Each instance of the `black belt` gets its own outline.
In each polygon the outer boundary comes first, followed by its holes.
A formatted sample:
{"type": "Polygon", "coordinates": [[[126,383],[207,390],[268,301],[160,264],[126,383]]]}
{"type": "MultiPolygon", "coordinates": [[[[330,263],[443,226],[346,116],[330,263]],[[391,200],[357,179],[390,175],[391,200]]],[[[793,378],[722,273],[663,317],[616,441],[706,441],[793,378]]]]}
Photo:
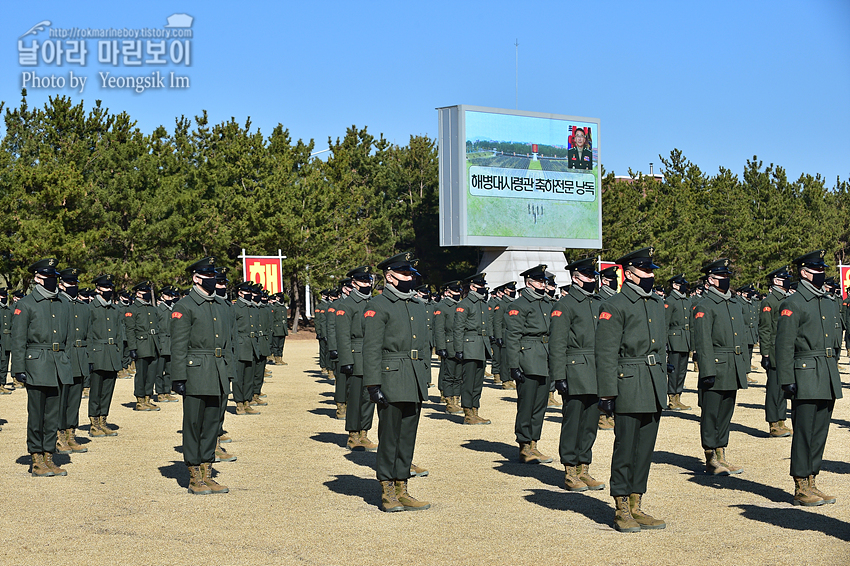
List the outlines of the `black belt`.
{"type": "Polygon", "coordinates": [[[403,359],[420,360],[418,350],[411,350],[407,353],[386,353],[382,354],[382,360],[395,359],[403,359]]]}
{"type": "Polygon", "coordinates": [[[734,347],[715,347],[714,350],[715,353],[732,353],[738,355],[742,355],[742,350],[740,346],[736,346],[734,347]]]}
{"type": "Polygon", "coordinates": [[[655,354],[650,354],[640,357],[622,357],[618,359],[618,363],[622,365],[625,364],[629,364],[644,363],[649,366],[654,366],[658,364],[655,354]]]}
{"type": "Polygon", "coordinates": [[[27,344],[26,347],[28,349],[38,349],[56,351],[64,351],[64,349],[60,343],[54,343],[56,342],[48,344],[37,343],[27,344]]]}
{"type": "Polygon", "coordinates": [[[223,357],[222,348],[217,348],[213,349],[191,349],[187,351],[187,355],[213,355],[218,358],[223,357]]]}
{"type": "Polygon", "coordinates": [[[594,355],[596,350],[591,349],[567,349],[566,354],[569,355],[594,355]]]}
{"type": "Polygon", "coordinates": [[[521,338],[520,342],[539,342],[545,344],[549,343],[549,337],[547,336],[543,336],[541,337],[525,337],[521,338]]]}
{"type": "Polygon", "coordinates": [[[105,340],[95,340],[94,342],[99,344],[103,344],[114,345],[116,344],[115,339],[116,338],[109,338],[105,340]]]}
{"type": "Polygon", "coordinates": [[[814,350],[795,352],[794,357],[796,359],[811,357],[823,357],[830,358],[834,357],[835,353],[833,348],[827,348],[823,350],[814,350]]]}
{"type": "Polygon", "coordinates": [[[74,345],[74,347],[80,348],[82,347],[86,347],[87,345],[85,341],[81,340],[75,340],[74,345]]]}

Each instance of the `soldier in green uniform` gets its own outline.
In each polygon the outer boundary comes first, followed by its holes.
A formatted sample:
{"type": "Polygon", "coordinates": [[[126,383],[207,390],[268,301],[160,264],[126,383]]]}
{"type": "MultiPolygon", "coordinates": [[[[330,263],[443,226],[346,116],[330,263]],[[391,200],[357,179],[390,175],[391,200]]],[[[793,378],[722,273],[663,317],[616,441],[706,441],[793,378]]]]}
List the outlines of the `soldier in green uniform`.
{"type": "Polygon", "coordinates": [[[235,346],[236,356],[236,365],[235,378],[233,384],[233,398],[236,405],[236,416],[261,414],[249,404],[253,399],[253,391],[254,377],[260,354],[260,349],[258,331],[259,326],[257,308],[253,300],[253,283],[245,281],[236,287],[237,297],[233,310],[237,332],[237,342],[235,346]]]}
{"type": "Polygon", "coordinates": [[[322,290],[320,294],[320,301],[316,304],[314,320],[317,340],[319,343],[319,356],[320,372],[328,374],[327,348],[327,341],[325,328],[326,326],[326,311],[328,304],[328,290],[322,290]]]}
{"type": "Polygon", "coordinates": [[[502,299],[500,305],[500,313],[494,317],[494,335],[497,335],[497,346],[500,352],[500,365],[501,369],[500,374],[503,389],[508,390],[516,390],[516,383],[510,375],[510,368],[507,367],[506,355],[505,350],[507,337],[505,317],[510,305],[519,297],[516,287],[516,281],[510,281],[503,286],[502,293],[502,299]]]}
{"type": "Polygon", "coordinates": [[[666,390],[665,360],[666,328],[663,302],[652,291],[654,283],[653,270],[660,268],[653,263],[654,248],[648,247],[627,254],[616,261],[624,270],[625,282],[621,291],[601,304],[595,338],[595,355],[600,409],[609,414],[616,412],[614,433],[615,437],[611,465],[610,492],[615,501],[614,529],[623,532],[666,528],[664,522],[641,511],[642,496],[645,492],[666,390]]]}
{"type": "Polygon", "coordinates": [[[270,375],[267,365],[268,359],[271,354],[271,339],[272,317],[268,302],[268,294],[259,283],[255,283],[253,290],[254,293],[253,298],[258,310],[258,338],[260,354],[257,366],[255,366],[255,374],[252,399],[250,403],[252,405],[266,406],[268,403],[262,399],[267,396],[262,393],[262,388],[266,376],[270,375]]]}
{"type": "Polygon", "coordinates": [[[60,386],[60,420],[57,438],[56,451],[63,454],[87,452],[87,448],[79,444],[76,438],[76,429],[79,424],[79,411],[81,403],[84,381],[90,374],[90,367],[87,352],[87,341],[90,320],[89,307],[78,298],[80,268],[67,268],[60,271],[59,281],[60,297],[67,305],[72,324],[69,339],[72,383],[60,386]]]}
{"type": "Polygon", "coordinates": [[[480,400],[484,382],[487,344],[492,333],[490,325],[489,308],[487,304],[485,292],[485,273],[478,273],[463,280],[468,286],[469,291],[466,297],[459,301],[455,308],[453,335],[455,358],[461,365],[462,382],[461,403],[464,413],[464,424],[475,425],[491,424],[490,420],[479,417],[480,400]]]}
{"type": "Polygon", "coordinates": [[[780,314],[776,329],[775,352],[778,381],[787,397],[792,399],[792,420],[794,431],[791,448],[790,472],[795,484],[794,505],[815,506],[836,502],[836,498],[821,491],[816,485],[816,478],[820,470],[835,400],[843,397],[836,355],[836,343],[840,340],[841,326],[833,301],[828,298],[824,287],[825,273],[824,250],[817,250],[794,259],[801,280],[798,290],[779,305],[780,314]]]}
{"type": "Polygon", "coordinates": [[[88,359],[92,366],[91,370],[88,412],[90,423],[89,436],[94,437],[116,436],[118,433],[110,428],[106,422],[113,395],[118,372],[122,369],[122,361],[123,345],[126,341],[123,322],[124,316],[115,303],[114,283],[110,275],[102,274],[93,280],[96,294],[89,306],[90,321],[87,343],[88,359]]]}
{"type": "Polygon", "coordinates": [[[517,414],[515,422],[516,441],[519,445],[519,458],[521,462],[531,464],[552,462],[552,458],[541,453],[536,446],[540,438],[549,395],[550,383],[548,360],[549,322],[551,307],[545,300],[546,274],[546,265],[541,264],[521,273],[526,285],[516,300],[512,302],[504,316],[506,328],[505,341],[505,360],[511,376],[517,387],[517,414]]]}
{"type": "Polygon", "coordinates": [[[556,388],[563,399],[559,453],[561,462],[565,467],[565,487],[570,491],[602,490],[606,485],[589,475],[589,467],[592,461],[592,449],[597,435],[598,409],[598,396],[595,356],[595,334],[601,297],[595,293],[597,284],[594,259],[590,258],[573,262],[564,267],[572,276],[572,283],[554,306],[550,316],[549,341],[549,369],[556,388]]]}
{"type": "Polygon", "coordinates": [[[454,280],[444,284],[443,288],[444,296],[437,306],[434,311],[435,346],[437,355],[441,360],[438,384],[441,392],[446,399],[446,413],[455,414],[463,412],[461,405],[461,396],[463,381],[461,365],[455,358],[454,339],[454,325],[457,304],[461,298],[462,290],[462,281],[454,280]]]}
{"type": "Polygon", "coordinates": [[[12,374],[27,388],[27,447],[32,459],[31,473],[33,477],[64,476],[68,473],[52,461],[56,447],[57,431],[60,425],[60,386],[70,386],[73,382],[69,350],[72,346],[72,323],[68,305],[58,297],[57,281],[58,275],[56,258],[47,258],[30,266],[29,271],[34,274],[35,288],[31,294],[18,301],[15,305],[12,333],[12,374]]]}
{"type": "Polygon", "coordinates": [[[758,327],[761,358],[761,366],[766,372],[765,401],[764,400],[765,419],[769,426],[769,437],[786,437],[793,433],[785,424],[788,401],[784,396],[778,381],[777,374],[775,343],[776,329],[780,314],[779,304],[790,295],[791,277],[787,270],[787,266],[783,266],[767,274],[767,279],[771,286],[769,294],[761,301],[758,327]]]}
{"type": "Polygon", "coordinates": [[[500,343],[503,344],[503,321],[502,310],[503,286],[497,286],[492,292],[488,304],[490,315],[490,324],[494,332],[490,337],[490,346],[492,354],[491,369],[495,386],[502,386],[501,371],[501,348],[500,343]]]}
{"type": "Polygon", "coordinates": [[[0,373],[0,394],[4,395],[11,394],[11,390],[8,386],[8,378],[11,347],[12,310],[9,304],[9,292],[7,288],[0,288],[0,373]]]}
{"type": "Polygon", "coordinates": [[[387,512],[430,509],[430,503],[417,500],[408,493],[407,484],[410,473],[422,403],[427,397],[427,387],[430,377],[430,363],[419,354],[429,348],[424,307],[413,299],[415,261],[408,251],[384,260],[378,266],[384,273],[386,285],[382,294],[370,300],[368,308],[364,311],[363,380],[371,399],[378,407],[379,424],[376,475],[382,487],[382,509],[387,512]]]}
{"type": "Polygon", "coordinates": [[[286,336],[288,336],[288,322],[287,309],[282,293],[277,293],[272,297],[271,304],[271,308],[273,316],[272,339],[272,352],[274,365],[288,365],[283,360],[283,354],[286,336]]]}
{"type": "Polygon", "coordinates": [[[233,441],[226,433],[223,426],[227,407],[226,399],[233,392],[233,384],[236,379],[241,366],[238,361],[236,347],[238,336],[238,326],[235,319],[235,310],[232,302],[227,297],[227,274],[228,268],[224,266],[215,267],[216,282],[215,289],[215,305],[218,310],[218,314],[215,318],[220,318],[225,321],[225,327],[229,329],[231,334],[229,341],[230,359],[234,361],[229,365],[228,386],[225,396],[225,401],[220,408],[220,425],[215,453],[215,462],[228,462],[235,461],[237,457],[227,452],[221,445],[233,441]]]}
{"type": "Polygon", "coordinates": [[[691,337],[690,328],[691,302],[688,296],[688,282],[683,273],[668,279],[672,289],[665,301],[665,318],[667,326],[668,364],[668,403],[667,408],[671,410],[691,410],[691,407],[682,403],[681,398],[684,388],[688,359],[690,355],[691,346],[690,341],[691,337]]]}
{"type": "Polygon", "coordinates": [[[185,298],[176,303],[172,312],[172,366],[174,391],[183,396],[183,454],[190,476],[189,493],[202,495],[207,494],[228,493],[228,488],[214,481],[212,466],[221,425],[221,405],[226,404],[233,364],[232,329],[215,300],[216,292],[215,258],[207,257],[192,264],[187,269],[192,275],[193,287],[185,298]]]}
{"type": "Polygon", "coordinates": [[[332,289],[329,294],[329,298],[330,302],[327,309],[326,324],[326,332],[328,353],[329,375],[333,375],[335,388],[334,395],[334,399],[336,406],[336,418],[341,420],[345,419],[347,398],[347,376],[338,372],[338,347],[336,343],[336,332],[335,328],[336,318],[336,303],[339,302],[342,291],[341,289],[332,289]]]}
{"type": "Polygon", "coordinates": [[[132,287],[136,295],[134,301],[125,314],[125,323],[127,331],[128,348],[130,352],[130,357],[135,361],[136,371],[134,382],[134,394],[136,398],[135,411],[159,411],[160,407],[154,404],[150,399],[153,395],[159,356],[162,351],[162,345],[160,341],[157,310],[153,302],[152,285],[150,281],[143,281],[132,287]]]}
{"type": "Polygon", "coordinates": [[[348,433],[347,447],[354,451],[375,451],[378,447],[368,436],[368,432],[372,427],[374,412],[374,407],[363,384],[363,352],[364,322],[363,313],[368,306],[371,298],[372,282],[372,267],[367,265],[358,267],[348,272],[346,276],[351,280],[351,291],[336,307],[336,327],[340,373],[347,376],[347,392],[345,429],[348,433]]]}
{"type": "Polygon", "coordinates": [[[701,440],[706,460],[706,472],[715,475],[741,474],[743,468],[730,463],[726,457],[726,450],[729,440],[729,429],[735,406],[737,390],[747,388],[746,374],[750,366],[749,352],[747,347],[748,331],[746,315],[739,300],[730,289],[731,278],[730,261],[723,258],[705,265],[702,270],[706,275],[707,292],[694,310],[694,343],[700,357],[699,372],[699,382],[701,415],[700,424],[701,440]]]}
{"type": "Polygon", "coordinates": [[[602,298],[605,299],[612,297],[618,292],[618,274],[616,266],[612,266],[605,269],[600,272],[600,286],[599,293],[602,298]]]}
{"type": "Polygon", "coordinates": [[[125,341],[122,345],[122,368],[118,375],[119,378],[128,378],[133,377],[129,369],[131,365],[135,368],[134,363],[130,356],[130,350],[127,344],[127,313],[131,305],[132,301],[129,291],[120,291],[116,297],[116,306],[120,309],[121,323],[124,328],[123,336],[125,341]]]}
{"type": "Polygon", "coordinates": [[[156,370],[155,388],[158,402],[177,402],[177,398],[171,395],[172,380],[171,373],[171,355],[170,348],[171,338],[170,329],[173,306],[179,298],[179,291],[170,285],[160,289],[160,300],[157,306],[158,325],[161,348],[160,355],[157,360],[158,366],[156,370]]]}

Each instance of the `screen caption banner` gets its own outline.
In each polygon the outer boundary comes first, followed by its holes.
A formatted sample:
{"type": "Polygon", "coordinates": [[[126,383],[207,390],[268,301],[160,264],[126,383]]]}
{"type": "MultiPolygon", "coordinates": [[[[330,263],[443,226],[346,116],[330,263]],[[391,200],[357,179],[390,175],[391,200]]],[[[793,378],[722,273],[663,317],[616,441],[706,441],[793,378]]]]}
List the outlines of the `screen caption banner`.
{"type": "Polygon", "coordinates": [[[474,166],[470,166],[469,171],[468,186],[470,194],[474,196],[493,196],[513,198],[539,199],[561,201],[579,201],[590,202],[595,200],[597,191],[595,176],[591,173],[565,172],[474,166]]]}

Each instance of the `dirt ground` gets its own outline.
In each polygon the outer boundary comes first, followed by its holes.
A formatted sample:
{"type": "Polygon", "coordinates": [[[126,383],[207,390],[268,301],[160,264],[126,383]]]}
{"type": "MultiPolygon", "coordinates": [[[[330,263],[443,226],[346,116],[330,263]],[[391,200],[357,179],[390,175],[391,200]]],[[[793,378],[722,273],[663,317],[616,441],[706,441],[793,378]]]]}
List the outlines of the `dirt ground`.
{"type": "MultiPolygon", "coordinates": [[[[837,497],[837,504],[811,508],[793,507],[789,466],[790,438],[769,439],[762,409],[765,376],[761,369],[754,374],[760,383],[739,393],[727,456],[745,469],[742,475],[716,478],[704,475],[697,411],[664,412],[643,509],[667,522],[666,530],[622,535],[612,529],[613,506],[607,490],[570,494],[563,489],[563,468],[557,461],[560,409],[548,410],[539,448],[556,462],[537,466],[518,464],[513,432],[515,393],[486,383],[480,413],[494,422],[488,426],[462,426],[460,417],[440,412],[436,387],[423,408],[414,463],[431,470],[429,477],[410,480],[410,493],[433,504],[428,512],[381,513],[379,487],[373,473],[374,453],[352,453],[345,448],[344,422],[334,419],[333,384],[318,371],[315,340],[287,340],[284,366],[272,366],[273,376],[264,387],[269,403],[258,416],[235,416],[232,403],[224,426],[235,440],[226,446],[239,460],[215,465],[219,481],[231,489],[227,495],[192,496],[187,493],[188,477],[180,451],[181,403],[165,403],[160,412],[133,412],[132,379],[118,380],[109,421],[120,434],[113,438],[89,439],[85,399],[81,411],[81,437],[89,453],[55,458],[69,472],[67,477],[31,478],[25,444],[26,396],[22,390],[0,398],[0,476],[3,480],[1,564],[192,564],[203,560],[211,564],[384,564],[619,564],[850,565],[850,378],[847,364],[840,365],[846,398],[837,402],[818,486],[837,497]]],[[[606,483],[614,433],[599,432],[591,472],[606,483]]],[[[696,375],[690,372],[683,401],[696,406],[696,375]]]]}

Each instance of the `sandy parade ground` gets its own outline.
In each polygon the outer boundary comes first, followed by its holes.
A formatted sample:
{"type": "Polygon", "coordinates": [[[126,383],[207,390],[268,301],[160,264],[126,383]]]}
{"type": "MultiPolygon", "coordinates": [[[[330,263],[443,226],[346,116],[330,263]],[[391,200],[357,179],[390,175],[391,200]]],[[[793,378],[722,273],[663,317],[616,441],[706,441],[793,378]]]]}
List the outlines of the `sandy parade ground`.
{"type": "MultiPolygon", "coordinates": [[[[727,457],[745,469],[742,475],[715,478],[704,474],[693,370],[688,375],[683,403],[695,406],[691,412],[664,411],[643,509],[667,522],[666,530],[626,534],[612,530],[613,502],[607,490],[570,493],[563,489],[564,469],[557,459],[561,409],[549,408],[539,449],[556,460],[548,465],[520,465],[513,430],[516,391],[505,391],[486,380],[480,415],[493,421],[489,426],[461,426],[462,416],[442,412],[436,387],[423,407],[414,462],[431,473],[409,481],[410,494],[433,504],[429,511],[386,514],[380,511],[380,490],[372,469],[376,454],[346,450],[344,421],[334,419],[333,383],[318,370],[317,343],[312,334],[301,332],[286,341],[285,366],[274,366],[264,389],[269,403],[258,416],[236,416],[231,402],[224,426],[234,441],[226,446],[239,460],[215,465],[218,481],[231,489],[227,495],[194,496],[187,493],[189,477],[181,456],[181,403],[164,403],[160,412],[135,412],[131,379],[118,380],[109,420],[118,437],[89,439],[86,399],[82,402],[79,437],[90,452],[54,458],[68,471],[68,477],[32,478],[26,448],[26,394],[20,390],[0,398],[0,476],[3,480],[1,564],[164,564],[363,564],[598,564],[849,565],[850,555],[850,366],[840,363],[846,397],[836,404],[818,487],[838,498],[836,504],[810,508],[792,507],[793,483],[789,475],[790,438],[769,438],[762,408],[765,375],[761,368],[753,374],[760,383],[739,392],[727,457]]],[[[590,473],[608,482],[613,432],[599,431],[590,473]]],[[[370,438],[377,441],[377,417],[370,438]]]]}

